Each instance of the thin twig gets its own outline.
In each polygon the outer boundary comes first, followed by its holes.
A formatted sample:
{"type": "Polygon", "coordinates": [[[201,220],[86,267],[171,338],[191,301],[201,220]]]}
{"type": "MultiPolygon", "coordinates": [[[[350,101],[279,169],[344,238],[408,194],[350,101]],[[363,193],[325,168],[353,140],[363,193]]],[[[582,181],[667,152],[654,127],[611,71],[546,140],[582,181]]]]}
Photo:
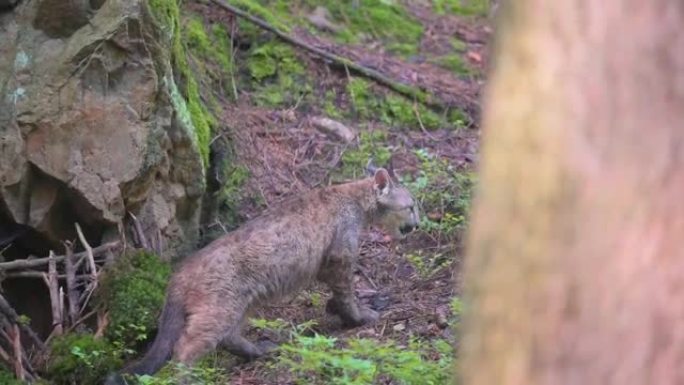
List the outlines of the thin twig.
{"type": "Polygon", "coordinates": [[[68,333],[72,331],[80,325],[87,319],[89,318],[99,310],[95,309],[87,313],[81,317],[73,324],[68,328],[67,328],[65,332],[68,333]]]}
{"type": "MultiPolygon", "coordinates": [[[[31,270],[32,271],[25,271],[9,273],[3,275],[3,278],[9,279],[12,278],[37,278],[42,279],[45,273],[44,272],[31,270]]],[[[68,275],[64,274],[57,274],[57,278],[61,280],[66,280],[68,275]]],[[[86,277],[90,278],[90,276],[81,275],[76,278],[81,278],[86,277]]]]}

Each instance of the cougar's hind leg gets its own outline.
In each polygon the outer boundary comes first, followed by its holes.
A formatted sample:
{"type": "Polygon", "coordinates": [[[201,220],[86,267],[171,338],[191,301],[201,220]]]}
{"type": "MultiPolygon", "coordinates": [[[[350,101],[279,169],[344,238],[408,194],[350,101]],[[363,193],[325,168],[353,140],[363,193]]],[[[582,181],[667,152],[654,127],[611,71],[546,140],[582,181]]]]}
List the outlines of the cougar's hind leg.
{"type": "Polygon", "coordinates": [[[249,361],[256,359],[267,353],[267,351],[259,347],[245,338],[236,331],[225,336],[220,343],[221,347],[225,348],[230,353],[249,361]]]}
{"type": "Polygon", "coordinates": [[[241,331],[247,314],[236,315],[233,319],[228,319],[226,325],[227,327],[220,342],[220,346],[232,354],[240,357],[248,361],[256,359],[267,353],[267,350],[251,342],[242,336],[241,331]]]}
{"type": "Polygon", "coordinates": [[[214,349],[220,341],[224,333],[225,326],[224,321],[226,316],[225,311],[220,311],[215,309],[196,313],[189,316],[187,321],[186,328],[179,340],[174,351],[174,360],[187,366],[192,366],[197,359],[214,349]]]}

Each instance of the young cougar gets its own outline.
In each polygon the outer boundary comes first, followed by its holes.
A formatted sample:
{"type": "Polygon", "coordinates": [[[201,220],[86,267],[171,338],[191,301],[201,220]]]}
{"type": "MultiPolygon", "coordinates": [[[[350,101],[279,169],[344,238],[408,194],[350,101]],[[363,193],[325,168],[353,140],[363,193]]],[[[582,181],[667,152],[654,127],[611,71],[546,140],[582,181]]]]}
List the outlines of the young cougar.
{"type": "MultiPolygon", "coordinates": [[[[383,167],[372,171],[372,176],[358,181],[317,189],[273,207],[258,217],[211,243],[182,262],[170,281],[157,335],[148,352],[140,361],[123,369],[122,373],[153,374],[171,357],[178,362],[190,365],[202,355],[220,345],[232,353],[251,360],[266,352],[241,336],[241,325],[250,308],[275,298],[295,292],[315,278],[329,285],[333,295],[326,305],[326,311],[339,315],[346,326],[355,326],[377,321],[377,312],[358,304],[353,289],[353,266],[359,251],[359,239],[362,229],[369,224],[379,225],[395,238],[401,238],[418,226],[419,216],[414,199],[406,188],[399,185],[383,167]]],[[[107,384],[124,384],[121,374],[115,374],[108,379],[107,384]]]]}

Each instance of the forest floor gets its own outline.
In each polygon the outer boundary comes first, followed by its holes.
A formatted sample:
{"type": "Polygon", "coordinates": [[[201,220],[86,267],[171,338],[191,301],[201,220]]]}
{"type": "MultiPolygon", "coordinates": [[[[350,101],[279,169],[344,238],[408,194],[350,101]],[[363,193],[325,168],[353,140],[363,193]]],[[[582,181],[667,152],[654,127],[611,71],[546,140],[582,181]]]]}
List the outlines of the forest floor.
{"type": "MultiPolygon", "coordinates": [[[[422,228],[397,245],[376,228],[364,233],[356,277],[356,290],[361,302],[381,312],[381,320],[374,325],[350,329],[340,328],[339,321],[324,312],[327,289],[316,285],[292,298],[258,310],[248,331],[250,340],[267,339],[282,344],[299,325],[309,325],[308,331],[335,338],[337,343],[356,338],[407,345],[411,339],[448,341],[456,345],[460,287],[464,233],[475,174],[479,143],[480,100],[491,34],[490,21],[483,6],[460,7],[460,1],[367,1],[355,6],[354,2],[268,1],[232,1],[312,46],[343,56],[430,95],[431,105],[406,98],[362,76],[311,55],[231,15],[211,2],[186,4],[189,47],[201,52],[204,36],[192,36],[199,20],[210,39],[218,39],[222,29],[235,36],[230,62],[213,66],[204,58],[200,69],[208,73],[224,71],[227,75],[209,85],[217,92],[203,98],[210,104],[218,105],[220,129],[213,141],[226,138],[230,159],[221,179],[220,207],[206,233],[215,235],[236,226],[280,200],[316,187],[362,176],[367,161],[372,157],[380,166],[391,162],[403,181],[422,203],[422,228]],[[321,116],[339,121],[358,134],[350,143],[326,134],[313,123],[321,116]]],[[[294,383],[292,371],[274,369],[273,358],[230,367],[228,375],[232,384],[285,384],[294,383]]]]}

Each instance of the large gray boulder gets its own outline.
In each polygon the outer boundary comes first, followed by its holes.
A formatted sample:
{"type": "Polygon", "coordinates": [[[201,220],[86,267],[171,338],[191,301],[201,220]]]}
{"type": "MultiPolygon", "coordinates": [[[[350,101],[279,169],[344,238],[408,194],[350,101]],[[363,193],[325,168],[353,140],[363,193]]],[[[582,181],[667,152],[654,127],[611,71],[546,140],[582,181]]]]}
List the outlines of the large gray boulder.
{"type": "Polygon", "coordinates": [[[193,127],[176,87],[169,62],[170,37],[164,34],[147,10],[144,0],[34,0],[20,2],[12,11],[0,13],[0,229],[20,225],[28,226],[36,244],[58,245],[61,240],[74,238],[74,222],[80,223],[94,244],[114,235],[128,220],[127,212],[134,212],[150,235],[161,231],[170,256],[193,246],[198,233],[199,209],[204,188],[204,169],[193,127]]]}

